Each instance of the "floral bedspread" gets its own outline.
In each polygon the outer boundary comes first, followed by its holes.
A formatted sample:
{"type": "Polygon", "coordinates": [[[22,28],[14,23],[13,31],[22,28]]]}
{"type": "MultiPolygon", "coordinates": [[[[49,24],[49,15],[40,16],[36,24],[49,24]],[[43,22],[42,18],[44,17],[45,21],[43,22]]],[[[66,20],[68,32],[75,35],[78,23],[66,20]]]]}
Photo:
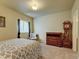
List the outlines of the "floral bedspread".
{"type": "Polygon", "coordinates": [[[0,42],[0,59],[41,59],[41,53],[40,44],[36,41],[24,39],[11,39],[13,40],[8,40],[0,42]]]}

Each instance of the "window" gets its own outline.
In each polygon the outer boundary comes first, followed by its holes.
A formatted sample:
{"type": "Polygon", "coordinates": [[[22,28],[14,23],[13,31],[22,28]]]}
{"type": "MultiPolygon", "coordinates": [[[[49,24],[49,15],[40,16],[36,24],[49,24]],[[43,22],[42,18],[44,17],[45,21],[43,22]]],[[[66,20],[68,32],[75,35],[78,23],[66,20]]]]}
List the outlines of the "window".
{"type": "Polygon", "coordinates": [[[29,25],[27,21],[21,20],[20,21],[20,32],[23,33],[29,32],[29,25]]]}

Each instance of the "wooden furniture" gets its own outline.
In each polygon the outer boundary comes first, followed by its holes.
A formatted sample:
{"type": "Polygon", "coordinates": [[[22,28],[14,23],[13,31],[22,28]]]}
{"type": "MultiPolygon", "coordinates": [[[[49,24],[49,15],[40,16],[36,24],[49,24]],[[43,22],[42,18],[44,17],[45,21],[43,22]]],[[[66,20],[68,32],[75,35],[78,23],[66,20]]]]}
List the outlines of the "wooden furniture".
{"type": "Polygon", "coordinates": [[[51,45],[55,46],[68,48],[72,48],[72,23],[70,21],[66,21],[63,23],[64,33],[54,32],[47,32],[46,35],[46,43],[47,45],[51,45]]]}
{"type": "Polygon", "coordinates": [[[47,32],[46,35],[47,39],[46,37],[46,43],[47,45],[51,45],[61,47],[63,46],[62,40],[63,42],[62,37],[62,33],[56,32],[47,32]]]}
{"type": "Polygon", "coordinates": [[[65,21],[63,24],[64,32],[64,36],[63,43],[63,47],[70,48],[72,48],[72,23],[69,21],[65,21]]]}

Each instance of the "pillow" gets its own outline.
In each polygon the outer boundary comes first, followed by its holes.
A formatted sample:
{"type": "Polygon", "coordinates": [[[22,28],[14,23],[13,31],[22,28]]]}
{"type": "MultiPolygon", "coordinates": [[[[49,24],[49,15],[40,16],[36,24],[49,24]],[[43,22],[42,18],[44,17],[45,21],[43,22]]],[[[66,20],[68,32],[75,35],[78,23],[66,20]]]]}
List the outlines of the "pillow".
{"type": "Polygon", "coordinates": [[[36,34],[34,33],[30,33],[30,39],[36,39],[36,34]]]}

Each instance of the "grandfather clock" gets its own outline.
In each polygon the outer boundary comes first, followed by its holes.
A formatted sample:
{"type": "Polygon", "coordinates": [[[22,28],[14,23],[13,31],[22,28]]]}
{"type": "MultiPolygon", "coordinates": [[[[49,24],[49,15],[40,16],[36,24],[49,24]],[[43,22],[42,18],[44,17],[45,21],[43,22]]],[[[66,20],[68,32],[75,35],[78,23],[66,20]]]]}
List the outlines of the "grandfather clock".
{"type": "Polygon", "coordinates": [[[72,48],[72,23],[69,21],[64,21],[63,25],[64,31],[64,37],[63,42],[63,46],[67,48],[72,48]]]}

